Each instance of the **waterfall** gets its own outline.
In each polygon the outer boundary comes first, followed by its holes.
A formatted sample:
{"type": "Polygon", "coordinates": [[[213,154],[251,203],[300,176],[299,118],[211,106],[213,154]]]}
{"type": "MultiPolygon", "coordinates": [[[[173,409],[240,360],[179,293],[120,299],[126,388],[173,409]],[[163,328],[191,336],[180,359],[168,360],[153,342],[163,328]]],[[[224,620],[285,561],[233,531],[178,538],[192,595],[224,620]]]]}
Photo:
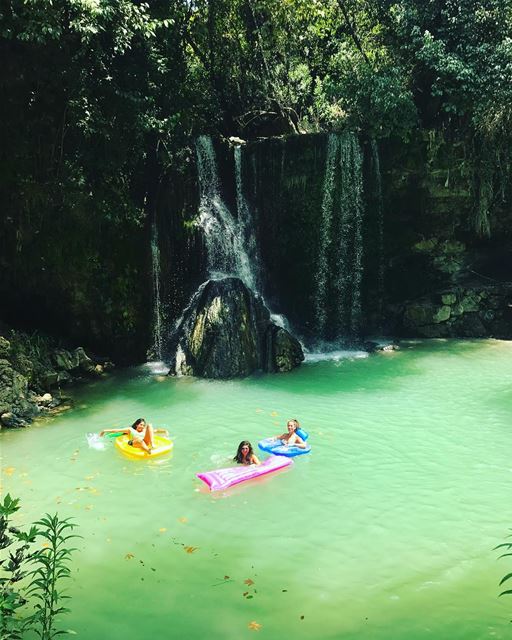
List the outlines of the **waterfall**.
{"type": "Polygon", "coordinates": [[[382,319],[382,312],[384,296],[384,283],[385,279],[384,266],[384,223],[382,193],[382,187],[380,167],[380,161],[377,142],[373,137],[370,144],[371,152],[374,199],[374,207],[376,211],[377,243],[378,262],[377,283],[377,294],[378,298],[377,309],[378,317],[382,319]]]}
{"type": "Polygon", "coordinates": [[[160,287],[160,252],[158,242],[158,229],[155,221],[152,223],[151,234],[152,277],[153,291],[153,342],[151,351],[153,357],[158,360],[162,360],[162,342],[163,338],[162,333],[163,326],[160,287]]]}
{"type": "Polygon", "coordinates": [[[258,292],[260,288],[260,262],[253,219],[251,212],[243,191],[242,160],[242,146],[236,146],[234,150],[235,170],[236,194],[237,212],[239,231],[241,235],[241,243],[247,255],[253,286],[250,287],[253,291],[258,292]]]}
{"type": "MultiPolygon", "coordinates": [[[[235,219],[222,198],[216,158],[211,137],[201,135],[196,142],[196,151],[200,190],[199,223],[204,232],[207,254],[209,276],[215,278],[229,276],[239,277],[251,290],[257,290],[257,281],[255,261],[251,253],[255,253],[255,243],[249,209],[243,195],[241,171],[241,153],[238,154],[239,176],[237,170],[237,205],[239,217],[235,219]]],[[[235,165],[237,162],[237,153],[235,153],[235,165]]]]}
{"type": "Polygon", "coordinates": [[[359,331],[361,322],[361,289],[363,262],[362,226],[363,221],[362,178],[362,153],[356,136],[352,133],[329,134],[327,141],[326,161],[323,188],[320,236],[316,272],[317,289],[314,302],[317,333],[320,338],[339,338],[356,335],[359,331]]]}
{"type": "Polygon", "coordinates": [[[327,286],[329,271],[328,255],[331,242],[331,231],[332,223],[335,169],[335,165],[338,146],[338,140],[336,134],[329,134],[327,144],[327,148],[326,167],[323,188],[323,195],[321,213],[320,244],[318,253],[317,274],[317,290],[315,298],[315,317],[318,335],[322,337],[325,333],[327,319],[327,286]]]}

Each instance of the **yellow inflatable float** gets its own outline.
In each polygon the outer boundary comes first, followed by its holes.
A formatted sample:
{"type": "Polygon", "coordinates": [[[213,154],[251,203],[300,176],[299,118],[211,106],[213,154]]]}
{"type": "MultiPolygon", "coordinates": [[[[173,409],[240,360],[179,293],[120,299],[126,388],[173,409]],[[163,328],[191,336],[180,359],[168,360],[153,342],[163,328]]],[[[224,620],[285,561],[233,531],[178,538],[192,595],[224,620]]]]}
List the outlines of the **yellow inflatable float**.
{"type": "Polygon", "coordinates": [[[145,451],[141,448],[132,446],[128,444],[130,437],[127,435],[121,435],[115,439],[115,446],[126,455],[132,458],[141,459],[148,459],[163,455],[169,452],[173,449],[173,442],[167,437],[155,435],[153,439],[155,445],[150,454],[145,451]]]}

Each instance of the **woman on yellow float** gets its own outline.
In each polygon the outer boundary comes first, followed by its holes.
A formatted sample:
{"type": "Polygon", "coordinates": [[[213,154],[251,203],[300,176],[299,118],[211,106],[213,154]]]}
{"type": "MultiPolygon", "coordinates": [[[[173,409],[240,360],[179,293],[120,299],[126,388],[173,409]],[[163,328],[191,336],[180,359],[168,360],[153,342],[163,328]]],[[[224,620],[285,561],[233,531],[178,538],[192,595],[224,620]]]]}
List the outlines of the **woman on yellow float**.
{"type": "Polygon", "coordinates": [[[145,418],[138,418],[129,428],[113,429],[107,429],[100,431],[99,435],[102,436],[108,433],[117,433],[121,435],[123,434],[129,436],[128,445],[144,450],[146,453],[151,454],[152,450],[154,447],[154,433],[161,433],[166,436],[169,435],[166,429],[153,429],[152,425],[146,422],[145,418]]]}

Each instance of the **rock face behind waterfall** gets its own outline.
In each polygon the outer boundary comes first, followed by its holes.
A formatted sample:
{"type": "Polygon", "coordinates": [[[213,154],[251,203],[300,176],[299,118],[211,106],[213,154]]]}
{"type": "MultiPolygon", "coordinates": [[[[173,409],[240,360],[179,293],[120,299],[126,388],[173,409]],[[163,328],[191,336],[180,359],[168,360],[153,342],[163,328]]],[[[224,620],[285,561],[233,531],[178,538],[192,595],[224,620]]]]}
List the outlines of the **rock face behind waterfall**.
{"type": "Polygon", "coordinates": [[[255,371],[280,372],[288,371],[299,365],[304,358],[300,344],[289,332],[271,322],[269,312],[260,298],[256,296],[238,278],[227,278],[217,281],[209,280],[197,291],[185,313],[174,337],[172,350],[175,355],[170,374],[191,375],[210,378],[230,378],[247,376],[255,371]]]}

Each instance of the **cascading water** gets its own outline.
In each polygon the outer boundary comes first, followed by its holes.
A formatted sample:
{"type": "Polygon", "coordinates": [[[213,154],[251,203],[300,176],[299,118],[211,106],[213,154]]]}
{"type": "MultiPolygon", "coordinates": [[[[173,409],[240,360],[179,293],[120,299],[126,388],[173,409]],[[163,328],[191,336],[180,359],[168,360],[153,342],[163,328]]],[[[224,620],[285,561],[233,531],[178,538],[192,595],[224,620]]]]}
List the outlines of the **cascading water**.
{"type": "Polygon", "coordinates": [[[363,247],[362,236],[363,208],[362,153],[356,136],[352,133],[328,135],[322,204],[321,229],[316,272],[317,290],[315,297],[315,318],[317,326],[317,335],[321,338],[338,339],[357,335],[361,321],[361,292],[363,247]]]}
{"type": "MultiPolygon", "coordinates": [[[[207,136],[200,136],[196,142],[196,151],[200,190],[199,223],[204,232],[207,254],[209,275],[214,278],[230,276],[239,277],[252,291],[256,291],[258,282],[256,260],[250,254],[255,252],[254,235],[251,230],[250,211],[243,196],[241,174],[237,181],[237,205],[239,209],[239,219],[235,219],[222,198],[215,152],[211,138],[207,136]]],[[[239,166],[241,166],[241,156],[239,155],[239,166]]],[[[235,152],[235,164],[237,156],[235,152]]]]}
{"type": "Polygon", "coordinates": [[[163,320],[160,290],[160,253],[158,241],[158,232],[156,222],[153,222],[151,232],[152,277],[153,289],[153,331],[152,357],[158,360],[162,360],[162,351],[163,337],[162,333],[163,327],[163,320]]]}
{"type": "Polygon", "coordinates": [[[377,283],[377,298],[378,296],[377,310],[378,316],[382,318],[382,311],[384,296],[384,283],[385,279],[384,266],[384,222],[382,196],[382,187],[380,167],[380,161],[377,142],[373,138],[370,143],[372,165],[374,206],[376,213],[377,241],[378,262],[377,283]]]}
{"type": "Polygon", "coordinates": [[[251,212],[243,191],[242,162],[242,146],[236,146],[234,150],[235,170],[236,194],[237,212],[239,231],[242,238],[242,244],[248,257],[253,285],[251,288],[257,293],[260,289],[260,262],[253,221],[251,212]]]}

